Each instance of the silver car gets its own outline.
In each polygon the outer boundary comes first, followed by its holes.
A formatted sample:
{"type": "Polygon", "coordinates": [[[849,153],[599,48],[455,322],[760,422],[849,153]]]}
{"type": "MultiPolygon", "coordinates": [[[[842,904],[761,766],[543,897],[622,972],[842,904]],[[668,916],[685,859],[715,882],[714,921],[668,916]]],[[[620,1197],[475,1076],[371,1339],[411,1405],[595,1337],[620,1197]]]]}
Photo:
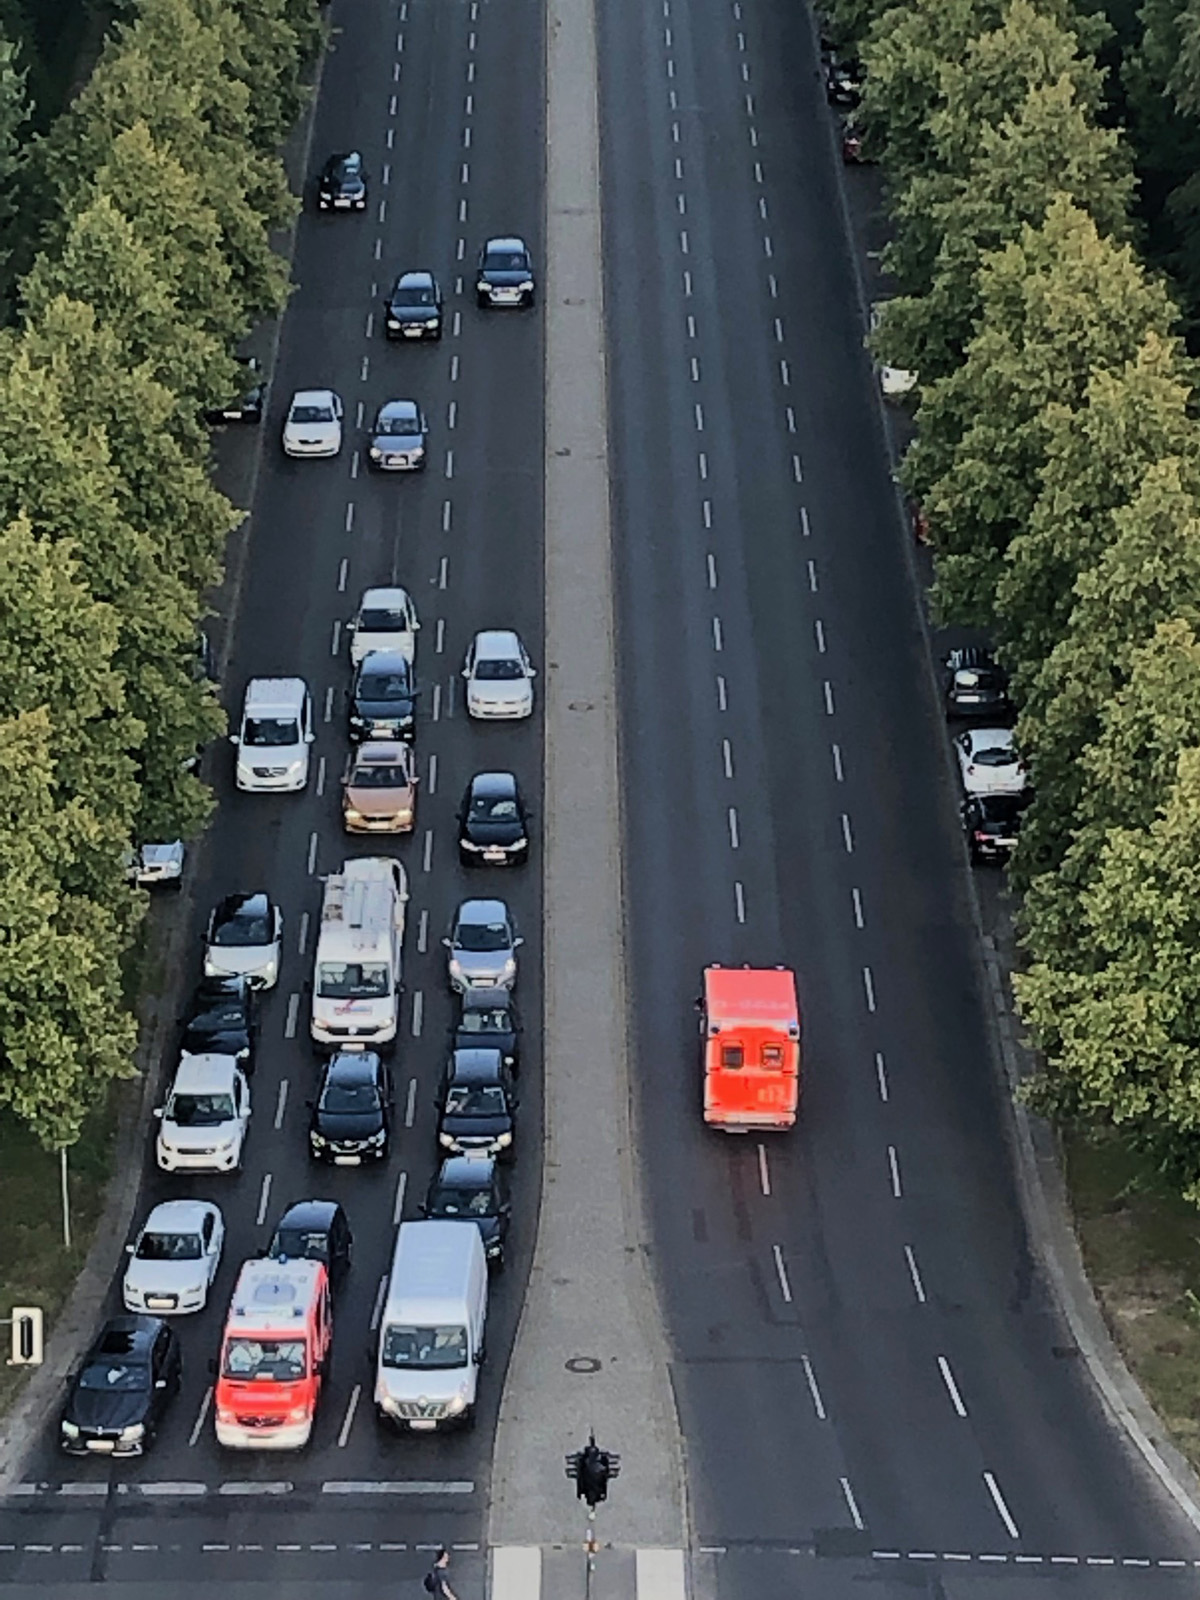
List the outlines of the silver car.
{"type": "Polygon", "coordinates": [[[456,913],[449,936],[443,940],[448,952],[448,977],[452,989],[460,994],[479,987],[511,989],[515,983],[517,974],[516,950],[525,942],[517,935],[514,921],[505,903],[497,899],[471,899],[461,903],[456,913]]]}
{"type": "Polygon", "coordinates": [[[415,400],[390,400],[380,407],[374,422],[368,456],[371,467],[379,471],[422,470],[426,464],[427,423],[415,400]]]}

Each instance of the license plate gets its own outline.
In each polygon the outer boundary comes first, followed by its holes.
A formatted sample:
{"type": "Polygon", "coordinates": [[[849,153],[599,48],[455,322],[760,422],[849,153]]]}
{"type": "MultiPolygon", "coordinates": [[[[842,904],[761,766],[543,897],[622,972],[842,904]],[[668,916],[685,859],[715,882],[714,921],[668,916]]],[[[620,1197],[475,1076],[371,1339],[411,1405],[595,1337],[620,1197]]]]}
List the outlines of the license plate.
{"type": "Polygon", "coordinates": [[[115,1447],[115,1442],[110,1440],[89,1440],[87,1443],[87,1448],[90,1452],[103,1454],[112,1453],[115,1447]]]}
{"type": "Polygon", "coordinates": [[[177,1302],[174,1298],[152,1297],[147,1297],[146,1304],[149,1311],[170,1311],[175,1309],[177,1302]]]}
{"type": "Polygon", "coordinates": [[[418,338],[422,337],[424,330],[421,326],[409,326],[404,329],[405,337],[414,338],[418,338]]]}
{"type": "Polygon", "coordinates": [[[483,860],[491,862],[503,862],[506,858],[506,852],[500,848],[487,848],[483,853],[483,860]]]}
{"type": "Polygon", "coordinates": [[[435,1431],[437,1427],[436,1421],[428,1420],[414,1420],[410,1421],[409,1426],[415,1431],[435,1431]]]}
{"type": "Polygon", "coordinates": [[[335,1155],[334,1160],[335,1165],[351,1166],[361,1164],[361,1155],[353,1154],[355,1155],[335,1155]]]}

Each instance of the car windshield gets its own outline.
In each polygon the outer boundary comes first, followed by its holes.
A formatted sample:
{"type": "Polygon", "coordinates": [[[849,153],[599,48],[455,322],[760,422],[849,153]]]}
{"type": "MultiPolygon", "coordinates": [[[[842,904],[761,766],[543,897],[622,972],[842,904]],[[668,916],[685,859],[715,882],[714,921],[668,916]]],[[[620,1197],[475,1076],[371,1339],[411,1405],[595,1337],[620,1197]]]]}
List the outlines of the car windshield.
{"type": "Polygon", "coordinates": [[[361,763],[354,768],[349,781],[350,786],[354,788],[385,789],[395,787],[406,787],[409,782],[409,776],[403,765],[398,762],[390,763],[361,763]]]}
{"type": "Polygon", "coordinates": [[[441,1217],[469,1216],[474,1217],[485,1217],[493,1215],[496,1209],[490,1188],[460,1188],[448,1185],[435,1188],[429,1204],[429,1213],[441,1217]]]}
{"type": "Polygon", "coordinates": [[[197,1234],[187,1233],[155,1233],[143,1233],[137,1245],[136,1252],[137,1259],[155,1261],[180,1261],[200,1259],[202,1254],[201,1241],[197,1234]]]}
{"type": "Polygon", "coordinates": [[[235,1114],[232,1096],[224,1093],[200,1094],[179,1093],[172,1096],[167,1113],[167,1120],[180,1127],[194,1128],[216,1126],[234,1119],[235,1114]]]}
{"type": "Polygon", "coordinates": [[[289,1382],[306,1376],[306,1353],[304,1340],[260,1340],[248,1338],[232,1338],[226,1343],[222,1366],[224,1376],[241,1380],[289,1382]]]}
{"type": "Polygon", "coordinates": [[[471,803],[469,816],[474,820],[497,821],[514,821],[519,816],[516,799],[491,796],[476,796],[471,803]]]}
{"type": "Polygon", "coordinates": [[[436,295],[432,287],[399,287],[395,289],[393,296],[393,305],[400,307],[432,307],[436,305],[436,295]]]}
{"type": "Polygon", "coordinates": [[[331,406],[327,403],[321,404],[298,404],[292,407],[290,420],[295,423],[306,424],[329,422],[336,420],[331,406]]]}
{"type": "Polygon", "coordinates": [[[482,1034],[507,1033],[511,1031],[511,1022],[508,1014],[504,1009],[496,1008],[479,1011],[464,1011],[459,1026],[461,1032],[469,1034],[482,1034]]]}
{"type": "Polygon", "coordinates": [[[242,738],[244,744],[259,747],[282,747],[296,745],[300,740],[297,722],[290,718],[266,718],[246,717],[244,724],[242,738]]]}
{"type": "Polygon", "coordinates": [[[511,936],[506,924],[487,924],[461,923],[457,929],[454,943],[461,950],[475,953],[494,952],[507,949],[511,942],[511,936]]]}
{"type": "Polygon", "coordinates": [[[1015,751],[1012,747],[996,746],[975,749],[972,758],[977,764],[995,767],[1017,764],[1018,758],[1015,751]]]}
{"type": "Polygon", "coordinates": [[[392,1324],[385,1329],[381,1359],[384,1366],[394,1368],[457,1368],[467,1365],[467,1334],[464,1326],[444,1326],[418,1327],[392,1324]]]}
{"type": "Polygon", "coordinates": [[[411,699],[411,684],[407,673],[398,671],[392,672],[372,672],[363,671],[359,681],[359,697],[365,701],[399,701],[411,699]]]}
{"type": "Polygon", "coordinates": [[[242,911],[215,927],[211,941],[214,946],[228,948],[264,946],[273,940],[272,922],[268,913],[256,914],[242,911]]]}
{"type": "Polygon", "coordinates": [[[408,631],[408,620],[404,611],[391,608],[366,608],[361,611],[358,620],[358,628],[364,632],[385,633],[408,631]]]}
{"type": "Polygon", "coordinates": [[[512,681],[524,677],[522,665],[518,659],[485,659],[478,660],[475,667],[475,678],[481,681],[512,681]]]}
{"type": "Polygon", "coordinates": [[[485,269],[495,271],[527,271],[527,258],[523,252],[508,250],[489,250],[486,255],[485,262],[485,269]]]}
{"type": "Polygon", "coordinates": [[[276,1259],[310,1259],[327,1262],[329,1258],[329,1237],[325,1231],[280,1228],[276,1233],[271,1249],[271,1256],[276,1259]]]}
{"type": "Polygon", "coordinates": [[[148,1368],[143,1364],[114,1360],[94,1360],[85,1365],[79,1374],[78,1385],[81,1390],[107,1392],[140,1392],[150,1388],[148,1368]]]}
{"type": "Polygon", "coordinates": [[[504,1090],[498,1085],[453,1084],[448,1088],[445,1107],[447,1115],[480,1116],[504,1116],[508,1110],[504,1090]]]}
{"type": "Polygon", "coordinates": [[[317,993],[321,998],[344,999],[369,999],[386,997],[390,992],[389,969],[386,963],[346,963],[324,962],[319,965],[317,973],[317,993]]]}
{"type": "Polygon", "coordinates": [[[376,432],[382,435],[410,437],[418,437],[421,432],[420,416],[404,414],[381,415],[377,420],[376,432]]]}
{"type": "Polygon", "coordinates": [[[375,1085],[356,1083],[333,1083],[327,1086],[320,1099],[320,1109],[324,1112],[334,1114],[358,1114],[379,1110],[379,1095],[375,1085]]]}

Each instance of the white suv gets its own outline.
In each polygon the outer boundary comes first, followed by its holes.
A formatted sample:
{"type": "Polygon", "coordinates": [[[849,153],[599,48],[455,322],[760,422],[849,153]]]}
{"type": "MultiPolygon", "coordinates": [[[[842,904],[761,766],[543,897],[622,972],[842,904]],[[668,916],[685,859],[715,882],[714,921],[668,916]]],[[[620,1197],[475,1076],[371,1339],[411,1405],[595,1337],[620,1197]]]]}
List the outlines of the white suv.
{"type": "Polygon", "coordinates": [[[309,747],[314,739],[311,696],[303,679],[297,678],[252,679],[247,686],[239,732],[229,737],[237,749],[236,786],[243,791],[302,791],[308,783],[310,759],[309,747]]]}
{"type": "Polygon", "coordinates": [[[251,1111],[249,1084],[235,1057],[207,1053],[182,1055],[166,1105],[154,1111],[160,1123],[156,1144],[157,1165],[164,1171],[230,1172],[239,1169],[251,1111]]]}

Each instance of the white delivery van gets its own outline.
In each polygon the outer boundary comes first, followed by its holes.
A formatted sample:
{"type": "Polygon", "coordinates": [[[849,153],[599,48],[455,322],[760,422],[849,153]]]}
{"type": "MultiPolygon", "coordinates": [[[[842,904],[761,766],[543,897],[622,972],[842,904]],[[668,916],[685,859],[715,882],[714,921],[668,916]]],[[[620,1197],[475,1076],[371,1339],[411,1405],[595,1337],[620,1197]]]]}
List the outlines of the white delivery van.
{"type": "Polygon", "coordinates": [[[311,745],[314,739],[311,697],[304,680],[297,678],[253,678],[247,686],[239,731],[229,737],[237,749],[236,786],[243,791],[302,791],[308,783],[311,745]]]}
{"type": "Polygon", "coordinates": [[[345,862],[342,871],[326,878],[314,967],[311,1032],[315,1042],[337,1048],[373,1047],[394,1041],[397,1032],[406,901],[408,897],[406,874],[399,862],[386,858],[354,858],[345,862]]]}
{"type": "Polygon", "coordinates": [[[399,1226],[379,1335],[374,1403],[380,1420],[405,1431],[429,1432],[474,1424],[479,1368],[484,1359],[488,1287],[487,1265],[480,1231],[472,1219],[412,1221],[399,1226]]]}

